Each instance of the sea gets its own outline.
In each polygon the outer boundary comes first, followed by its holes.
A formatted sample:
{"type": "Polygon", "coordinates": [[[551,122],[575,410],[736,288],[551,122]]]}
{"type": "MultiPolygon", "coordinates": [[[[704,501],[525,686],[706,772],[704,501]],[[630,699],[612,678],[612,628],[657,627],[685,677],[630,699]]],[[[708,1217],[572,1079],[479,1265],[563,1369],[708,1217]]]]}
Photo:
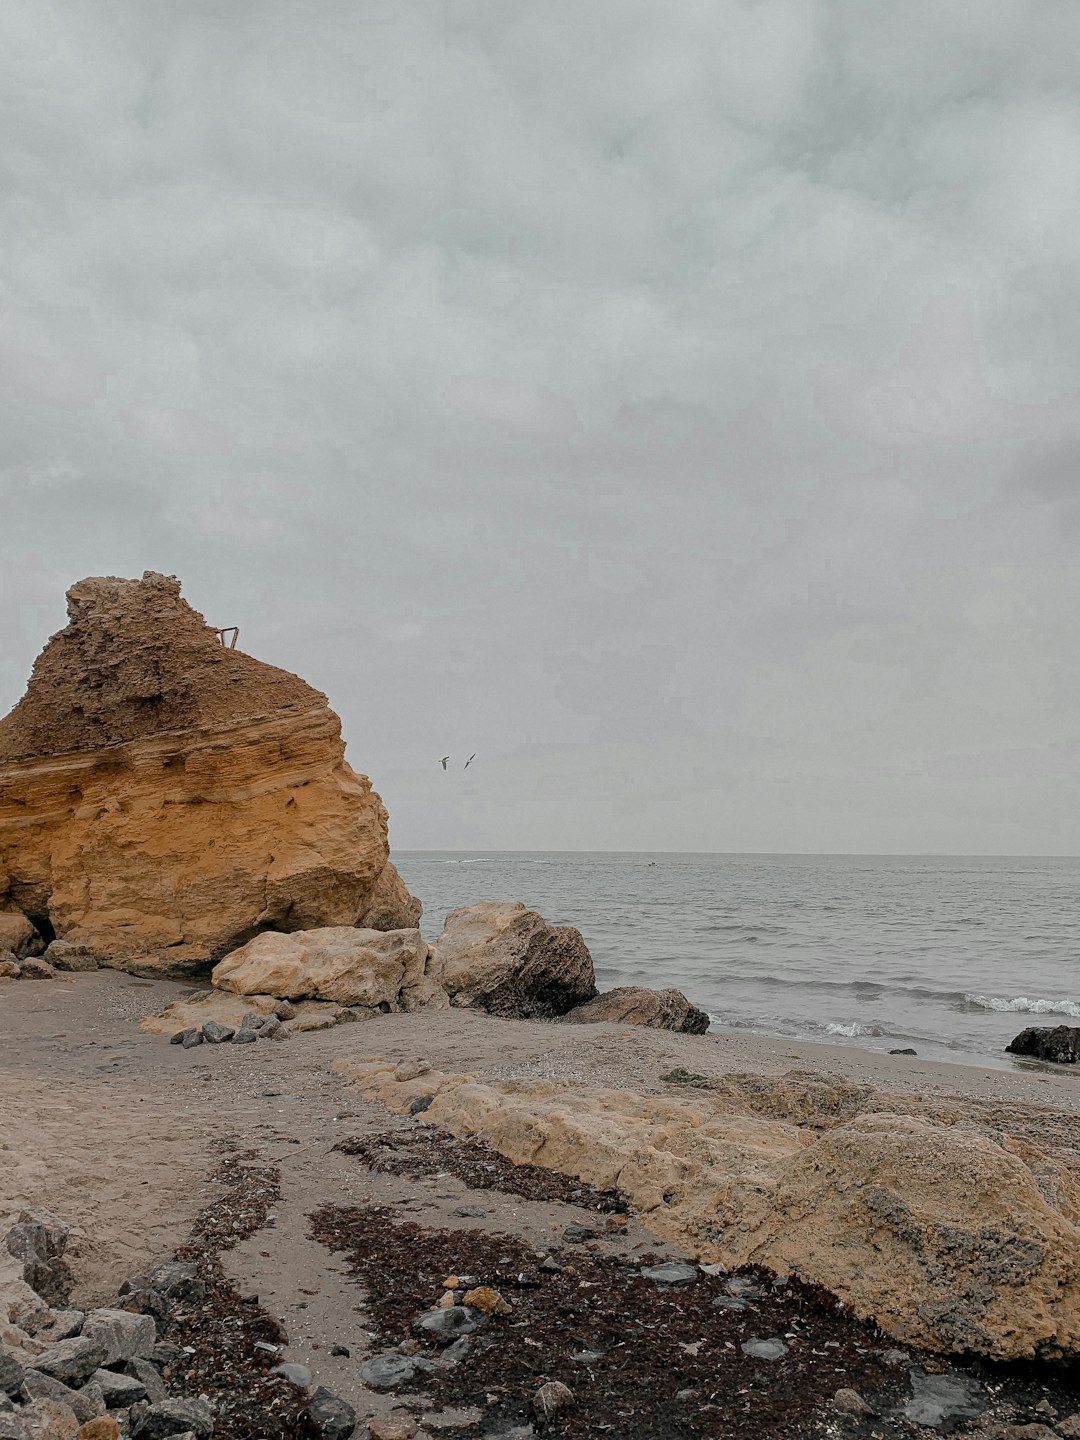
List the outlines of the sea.
{"type": "Polygon", "coordinates": [[[394,859],[408,888],[424,902],[423,931],[436,939],[448,910],[483,899],[520,899],[551,923],[577,926],[591,950],[600,989],[631,985],[678,988],[712,1017],[713,1027],[812,1041],[846,1044],[880,1052],[909,1047],[928,1058],[995,1067],[1011,1066],[1003,1047],[1026,1025],[1080,1024],[1080,858],[1051,858],[550,852],[395,852],[394,859]]]}

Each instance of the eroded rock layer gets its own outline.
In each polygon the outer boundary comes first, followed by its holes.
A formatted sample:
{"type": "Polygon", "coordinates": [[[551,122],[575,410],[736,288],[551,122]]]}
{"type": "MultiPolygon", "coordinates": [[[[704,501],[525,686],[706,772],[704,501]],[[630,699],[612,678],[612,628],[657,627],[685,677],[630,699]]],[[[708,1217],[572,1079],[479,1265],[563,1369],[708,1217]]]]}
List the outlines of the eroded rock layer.
{"type": "Polygon", "coordinates": [[[504,1080],[430,1071],[415,1079],[399,1080],[394,1063],[339,1061],[336,1068],[399,1113],[423,1096],[426,1121],[456,1134],[478,1134],[508,1159],[566,1172],[602,1189],[621,1190],[651,1229],[728,1268],[755,1264],[820,1285],[899,1340],[944,1352],[977,1353],[1004,1360],[1080,1355],[1080,1175],[1072,1117],[1020,1107],[885,1094],[839,1082],[742,1074],[711,1081],[686,1074],[686,1090],[657,1096],[529,1078],[504,1080]]]}
{"type": "Polygon", "coordinates": [[[387,928],[416,925],[418,907],[389,863],[386,812],[367,777],[354,772],[345,761],[339,721],[323,695],[296,677],[222,645],[213,629],[181,597],[177,580],[149,572],[139,581],[108,577],[81,581],[68,592],[69,625],[51,639],[36,663],[26,696],[0,724],[0,907],[23,911],[42,933],[90,947],[103,962],[131,969],[181,972],[204,965],[263,931],[365,923],[387,928]]]}

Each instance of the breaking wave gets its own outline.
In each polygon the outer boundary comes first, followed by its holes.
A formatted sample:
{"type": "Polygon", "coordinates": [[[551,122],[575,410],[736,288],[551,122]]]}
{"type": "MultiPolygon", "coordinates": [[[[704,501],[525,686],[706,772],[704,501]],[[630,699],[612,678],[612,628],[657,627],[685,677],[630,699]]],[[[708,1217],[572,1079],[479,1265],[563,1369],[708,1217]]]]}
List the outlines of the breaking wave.
{"type": "Polygon", "coordinates": [[[1018,997],[1012,999],[974,994],[965,994],[964,1000],[974,1007],[996,1012],[1019,1012],[1035,1014],[1061,1015],[1080,1019],[1080,1001],[1065,998],[1053,999],[1018,997]]]}
{"type": "Polygon", "coordinates": [[[824,1027],[827,1034],[852,1038],[860,1036],[881,1037],[886,1033],[881,1026],[873,1024],[864,1024],[857,1022],[846,1024],[833,1022],[824,1027]]]}

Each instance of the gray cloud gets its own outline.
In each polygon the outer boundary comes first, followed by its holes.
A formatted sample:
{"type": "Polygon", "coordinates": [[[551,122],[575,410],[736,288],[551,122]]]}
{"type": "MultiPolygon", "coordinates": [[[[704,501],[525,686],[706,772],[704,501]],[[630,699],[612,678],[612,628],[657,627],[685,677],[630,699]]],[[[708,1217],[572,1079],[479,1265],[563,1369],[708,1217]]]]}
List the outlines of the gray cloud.
{"type": "Polygon", "coordinates": [[[528,6],[497,0],[289,4],[279,0],[91,5],[14,0],[0,13],[0,254],[0,600],[0,709],[15,702],[42,639],[63,621],[63,588],[82,574],[174,571],[213,623],[241,623],[245,647],[325,688],[344,718],[353,761],[380,784],[399,845],[1058,851],[1079,849],[1075,653],[1080,257],[1080,14],[1051,0],[987,0],[978,6],[826,0],[608,0],[528,6]],[[437,768],[446,750],[481,755],[466,776],[437,768]]]}

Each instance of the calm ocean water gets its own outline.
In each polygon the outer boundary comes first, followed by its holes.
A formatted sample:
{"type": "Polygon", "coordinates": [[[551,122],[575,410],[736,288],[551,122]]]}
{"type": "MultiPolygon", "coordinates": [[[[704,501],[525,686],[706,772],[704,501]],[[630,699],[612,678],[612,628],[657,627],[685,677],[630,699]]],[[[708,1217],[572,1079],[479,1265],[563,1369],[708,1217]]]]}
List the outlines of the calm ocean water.
{"type": "Polygon", "coordinates": [[[579,927],[592,951],[601,990],[618,985],[678,986],[719,1024],[771,1035],[854,1044],[878,1051],[909,1045],[931,1058],[1007,1066],[1003,1046],[1026,1024],[1076,1024],[1080,1015],[1080,860],[1071,858],[787,856],[644,853],[395,852],[394,859],[408,887],[425,902],[424,933],[434,939],[448,910],[483,898],[521,899],[550,921],[579,927]]]}

